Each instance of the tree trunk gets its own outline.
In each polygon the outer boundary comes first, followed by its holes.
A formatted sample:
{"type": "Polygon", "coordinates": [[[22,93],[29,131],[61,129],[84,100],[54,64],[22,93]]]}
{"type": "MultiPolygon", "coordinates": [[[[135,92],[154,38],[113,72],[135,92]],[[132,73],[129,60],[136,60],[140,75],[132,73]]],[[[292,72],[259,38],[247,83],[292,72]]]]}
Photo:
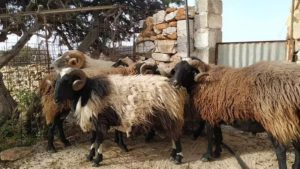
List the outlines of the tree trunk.
{"type": "MultiPolygon", "coordinates": [[[[3,76],[1,72],[0,73],[0,127],[8,118],[12,117],[14,111],[15,111],[17,104],[11,96],[9,92],[6,88],[3,82],[3,76]]],[[[14,58],[31,38],[34,32],[35,32],[41,28],[41,25],[37,23],[27,31],[22,33],[24,34],[22,36],[19,40],[12,48],[11,50],[3,53],[4,54],[0,56],[0,69],[7,64],[10,60],[14,58]]]]}
{"type": "Polygon", "coordinates": [[[95,22],[93,26],[88,33],[80,45],[79,44],[78,50],[82,52],[84,52],[88,51],[89,47],[99,38],[100,27],[99,16],[95,16],[95,22]]]}
{"type": "Polygon", "coordinates": [[[12,114],[12,112],[14,112],[16,108],[17,104],[10,95],[9,91],[6,88],[3,82],[3,76],[1,72],[0,73],[0,127],[7,119],[11,118],[12,114]]]}

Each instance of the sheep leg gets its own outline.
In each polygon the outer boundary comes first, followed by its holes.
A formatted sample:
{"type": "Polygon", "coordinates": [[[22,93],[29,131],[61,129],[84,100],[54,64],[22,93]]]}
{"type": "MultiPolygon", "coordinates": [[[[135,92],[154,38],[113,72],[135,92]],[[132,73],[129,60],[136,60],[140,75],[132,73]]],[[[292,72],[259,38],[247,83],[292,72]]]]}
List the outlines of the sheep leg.
{"type": "Polygon", "coordinates": [[[221,145],[223,140],[222,132],[220,127],[218,126],[219,127],[214,127],[214,134],[215,146],[215,150],[213,154],[214,159],[215,158],[219,158],[222,151],[221,145]]]}
{"type": "Polygon", "coordinates": [[[87,155],[87,159],[88,161],[92,161],[95,155],[95,143],[94,145],[96,138],[96,132],[94,131],[92,131],[92,135],[91,140],[90,140],[92,145],[91,146],[89,154],[87,155]]]}
{"type": "Polygon", "coordinates": [[[293,145],[295,149],[295,159],[294,163],[292,167],[294,169],[300,169],[300,142],[293,142],[293,145]]]}
{"type": "Polygon", "coordinates": [[[64,144],[66,147],[72,145],[70,143],[66,138],[64,133],[63,126],[64,119],[59,118],[58,121],[57,125],[59,133],[60,139],[64,144]]]}
{"type": "Polygon", "coordinates": [[[118,144],[119,142],[119,131],[117,130],[115,130],[115,133],[114,142],[118,144]]]}
{"type": "Polygon", "coordinates": [[[95,132],[95,139],[94,146],[96,152],[95,153],[95,157],[93,161],[94,162],[93,166],[96,167],[100,165],[99,163],[102,161],[103,161],[102,149],[102,145],[104,138],[103,131],[107,131],[108,127],[108,126],[104,125],[107,124],[105,118],[100,116],[98,120],[96,118],[92,118],[92,122],[94,126],[96,131],[95,132]]]}
{"type": "Polygon", "coordinates": [[[96,167],[97,167],[101,164],[99,164],[102,160],[103,162],[103,155],[102,144],[104,139],[103,134],[101,131],[101,130],[96,129],[96,135],[95,146],[95,150],[98,150],[94,153],[96,154],[95,158],[93,162],[94,162],[93,166],[96,167]]]}
{"type": "Polygon", "coordinates": [[[117,139],[118,142],[117,143],[120,148],[126,152],[128,152],[128,149],[126,144],[124,143],[123,138],[123,133],[121,131],[115,130],[115,133],[117,136],[116,135],[117,139]]]}
{"type": "Polygon", "coordinates": [[[195,140],[201,135],[203,130],[205,126],[205,122],[203,121],[199,121],[199,123],[198,121],[199,125],[197,129],[193,132],[193,140],[195,140]]]}
{"type": "Polygon", "coordinates": [[[173,160],[175,164],[181,164],[182,162],[183,156],[182,152],[182,148],[180,139],[177,139],[175,142],[174,139],[172,139],[172,150],[170,155],[170,159],[172,162],[173,160]]]}
{"type": "Polygon", "coordinates": [[[208,144],[207,148],[207,152],[202,156],[201,160],[204,162],[206,162],[212,160],[212,156],[213,142],[213,133],[214,129],[210,124],[206,123],[206,132],[208,144]]]}
{"type": "Polygon", "coordinates": [[[56,152],[56,149],[53,142],[54,142],[54,134],[56,123],[55,119],[54,122],[49,125],[48,126],[48,143],[47,150],[53,153],[56,152]]]}
{"type": "Polygon", "coordinates": [[[270,138],[273,145],[275,149],[275,151],[277,158],[279,166],[279,169],[287,169],[286,158],[286,147],[278,142],[275,138],[270,135],[270,138]]]}
{"type": "Polygon", "coordinates": [[[151,127],[150,131],[145,134],[145,142],[149,142],[154,138],[155,134],[155,130],[152,128],[151,127]]]}

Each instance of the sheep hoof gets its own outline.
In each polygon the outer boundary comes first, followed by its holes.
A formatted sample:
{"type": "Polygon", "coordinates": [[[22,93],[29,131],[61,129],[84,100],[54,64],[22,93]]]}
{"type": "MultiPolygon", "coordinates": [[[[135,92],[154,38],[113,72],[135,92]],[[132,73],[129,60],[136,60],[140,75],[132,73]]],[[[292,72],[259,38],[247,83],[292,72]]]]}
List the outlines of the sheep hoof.
{"type": "Polygon", "coordinates": [[[201,159],[201,161],[205,162],[212,161],[213,158],[212,157],[209,153],[207,153],[203,155],[201,159]]]}
{"type": "Polygon", "coordinates": [[[97,154],[95,160],[94,158],[94,162],[93,167],[97,167],[100,166],[100,162],[103,161],[103,155],[101,154],[97,154]]]}
{"type": "Polygon", "coordinates": [[[57,151],[54,146],[48,146],[47,149],[48,152],[52,153],[56,153],[57,151]]]}
{"type": "Polygon", "coordinates": [[[123,151],[128,152],[129,151],[126,145],[118,144],[118,145],[123,151]]]}
{"type": "Polygon", "coordinates": [[[174,162],[176,165],[177,163],[177,165],[182,163],[183,156],[181,155],[176,155],[174,162]]]}
{"type": "Polygon", "coordinates": [[[65,147],[71,146],[71,144],[68,140],[64,140],[66,141],[63,141],[65,147]]]}
{"type": "Polygon", "coordinates": [[[95,149],[94,148],[90,150],[90,152],[86,157],[87,161],[92,161],[94,156],[95,156],[95,149]]]}
{"type": "Polygon", "coordinates": [[[170,161],[175,161],[176,157],[176,150],[174,149],[172,149],[170,156],[170,161]]]}
{"type": "Polygon", "coordinates": [[[213,156],[213,158],[219,158],[221,156],[221,152],[219,151],[214,151],[213,156]]]}

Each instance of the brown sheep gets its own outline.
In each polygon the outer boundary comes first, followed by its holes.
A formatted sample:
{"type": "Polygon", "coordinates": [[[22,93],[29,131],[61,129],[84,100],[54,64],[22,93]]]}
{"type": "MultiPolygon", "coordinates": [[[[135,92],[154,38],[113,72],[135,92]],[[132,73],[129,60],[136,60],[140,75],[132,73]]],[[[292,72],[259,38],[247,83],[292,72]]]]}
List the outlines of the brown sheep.
{"type": "MultiPolygon", "coordinates": [[[[232,124],[238,120],[254,121],[260,124],[271,137],[271,140],[275,148],[280,169],[286,168],[286,150],[285,146],[289,143],[292,142],[296,152],[296,157],[294,167],[300,168],[300,81],[300,65],[290,63],[268,62],[262,62],[243,68],[233,68],[222,66],[208,65],[199,60],[192,60],[188,62],[185,61],[178,63],[173,70],[173,85],[186,87],[189,92],[192,99],[192,104],[200,115],[202,119],[208,122],[208,131],[209,144],[207,154],[205,154],[204,159],[209,159],[212,155],[212,148],[211,144],[212,134],[213,130],[216,137],[221,133],[219,125],[222,121],[227,124],[232,124]]],[[[220,138],[215,139],[220,142],[220,138]]]]}

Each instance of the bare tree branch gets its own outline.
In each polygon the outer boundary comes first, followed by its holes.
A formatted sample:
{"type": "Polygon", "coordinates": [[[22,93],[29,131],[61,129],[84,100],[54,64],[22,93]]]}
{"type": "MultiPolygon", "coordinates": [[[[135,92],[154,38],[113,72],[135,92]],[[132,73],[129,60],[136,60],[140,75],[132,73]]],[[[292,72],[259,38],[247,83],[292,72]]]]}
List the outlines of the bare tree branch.
{"type": "Polygon", "coordinates": [[[20,52],[20,51],[30,39],[32,36],[34,32],[38,31],[41,27],[41,26],[43,26],[38,23],[34,24],[28,31],[22,33],[24,34],[22,36],[19,40],[12,48],[12,49],[3,53],[1,57],[0,55],[0,69],[4,66],[20,52]]]}

